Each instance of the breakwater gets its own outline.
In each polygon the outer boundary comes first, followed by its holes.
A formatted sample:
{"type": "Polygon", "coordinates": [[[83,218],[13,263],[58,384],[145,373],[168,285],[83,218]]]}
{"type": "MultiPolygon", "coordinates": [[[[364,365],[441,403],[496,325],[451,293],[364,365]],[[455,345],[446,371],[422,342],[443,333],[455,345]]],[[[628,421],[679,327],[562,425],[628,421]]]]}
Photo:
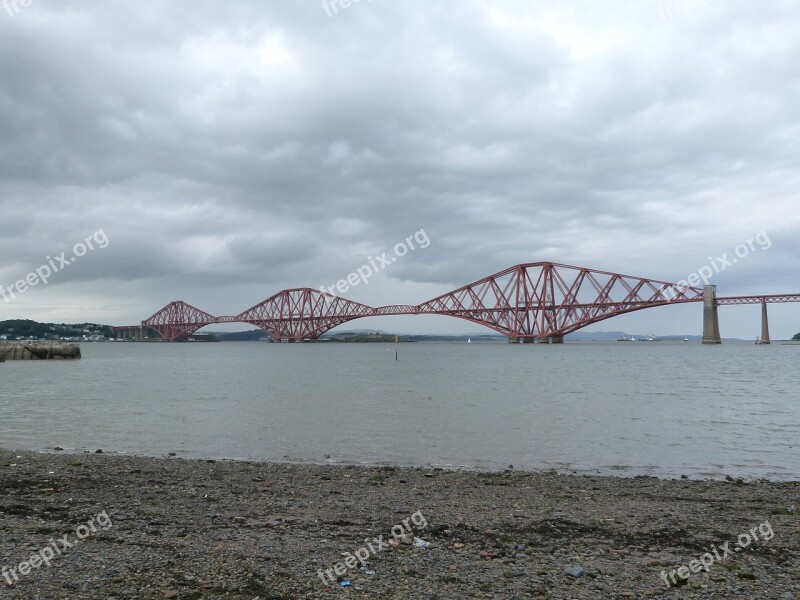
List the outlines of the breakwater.
{"type": "Polygon", "coordinates": [[[65,344],[58,342],[0,342],[0,363],[9,360],[68,360],[79,359],[81,355],[80,347],[76,344],[65,344]]]}

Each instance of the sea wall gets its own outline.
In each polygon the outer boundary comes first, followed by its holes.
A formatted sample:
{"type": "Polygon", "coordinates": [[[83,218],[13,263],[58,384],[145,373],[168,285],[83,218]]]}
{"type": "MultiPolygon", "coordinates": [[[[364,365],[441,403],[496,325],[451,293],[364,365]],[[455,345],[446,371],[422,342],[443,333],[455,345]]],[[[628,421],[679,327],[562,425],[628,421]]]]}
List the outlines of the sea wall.
{"type": "Polygon", "coordinates": [[[77,359],[81,357],[80,347],[75,344],[63,344],[59,342],[0,342],[0,362],[7,360],[50,360],[77,359]]]}

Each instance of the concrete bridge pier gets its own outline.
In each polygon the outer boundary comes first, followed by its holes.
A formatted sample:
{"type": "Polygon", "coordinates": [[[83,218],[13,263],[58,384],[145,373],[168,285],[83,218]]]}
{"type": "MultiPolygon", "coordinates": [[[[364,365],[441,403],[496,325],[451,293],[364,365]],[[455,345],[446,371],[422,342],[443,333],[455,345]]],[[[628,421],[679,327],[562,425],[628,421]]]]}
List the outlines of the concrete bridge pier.
{"type": "Polygon", "coordinates": [[[125,340],[132,339],[139,340],[143,339],[143,326],[122,326],[120,327],[114,327],[113,329],[116,335],[116,340],[125,340]]]}
{"type": "Polygon", "coordinates": [[[563,337],[557,336],[508,336],[508,344],[556,344],[563,343],[563,337]]]}
{"type": "Polygon", "coordinates": [[[762,323],[761,344],[771,344],[770,339],[768,322],[767,303],[762,301],[762,323]]]}
{"type": "Polygon", "coordinates": [[[718,312],[716,302],[716,285],[705,285],[703,297],[704,303],[703,333],[702,344],[720,344],[721,342],[718,319],[718,312]]]}

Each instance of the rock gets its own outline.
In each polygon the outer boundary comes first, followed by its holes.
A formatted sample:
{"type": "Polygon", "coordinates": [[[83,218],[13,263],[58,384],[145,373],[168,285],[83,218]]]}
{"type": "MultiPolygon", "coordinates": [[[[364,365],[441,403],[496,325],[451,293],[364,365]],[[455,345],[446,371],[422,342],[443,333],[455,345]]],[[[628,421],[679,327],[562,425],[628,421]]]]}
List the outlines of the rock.
{"type": "Polygon", "coordinates": [[[574,578],[579,578],[585,575],[585,570],[579,566],[575,566],[570,568],[565,571],[566,575],[570,576],[574,578]]]}

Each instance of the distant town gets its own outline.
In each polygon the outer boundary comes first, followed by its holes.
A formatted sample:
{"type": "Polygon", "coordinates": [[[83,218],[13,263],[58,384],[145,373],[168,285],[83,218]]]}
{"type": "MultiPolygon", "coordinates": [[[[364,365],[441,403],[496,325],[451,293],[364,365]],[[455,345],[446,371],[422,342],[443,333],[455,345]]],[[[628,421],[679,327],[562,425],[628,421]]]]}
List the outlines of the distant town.
{"type": "Polygon", "coordinates": [[[0,341],[30,341],[49,340],[72,341],[105,341],[116,338],[112,326],[89,323],[75,324],[40,323],[30,320],[7,320],[0,322],[0,341]]]}

